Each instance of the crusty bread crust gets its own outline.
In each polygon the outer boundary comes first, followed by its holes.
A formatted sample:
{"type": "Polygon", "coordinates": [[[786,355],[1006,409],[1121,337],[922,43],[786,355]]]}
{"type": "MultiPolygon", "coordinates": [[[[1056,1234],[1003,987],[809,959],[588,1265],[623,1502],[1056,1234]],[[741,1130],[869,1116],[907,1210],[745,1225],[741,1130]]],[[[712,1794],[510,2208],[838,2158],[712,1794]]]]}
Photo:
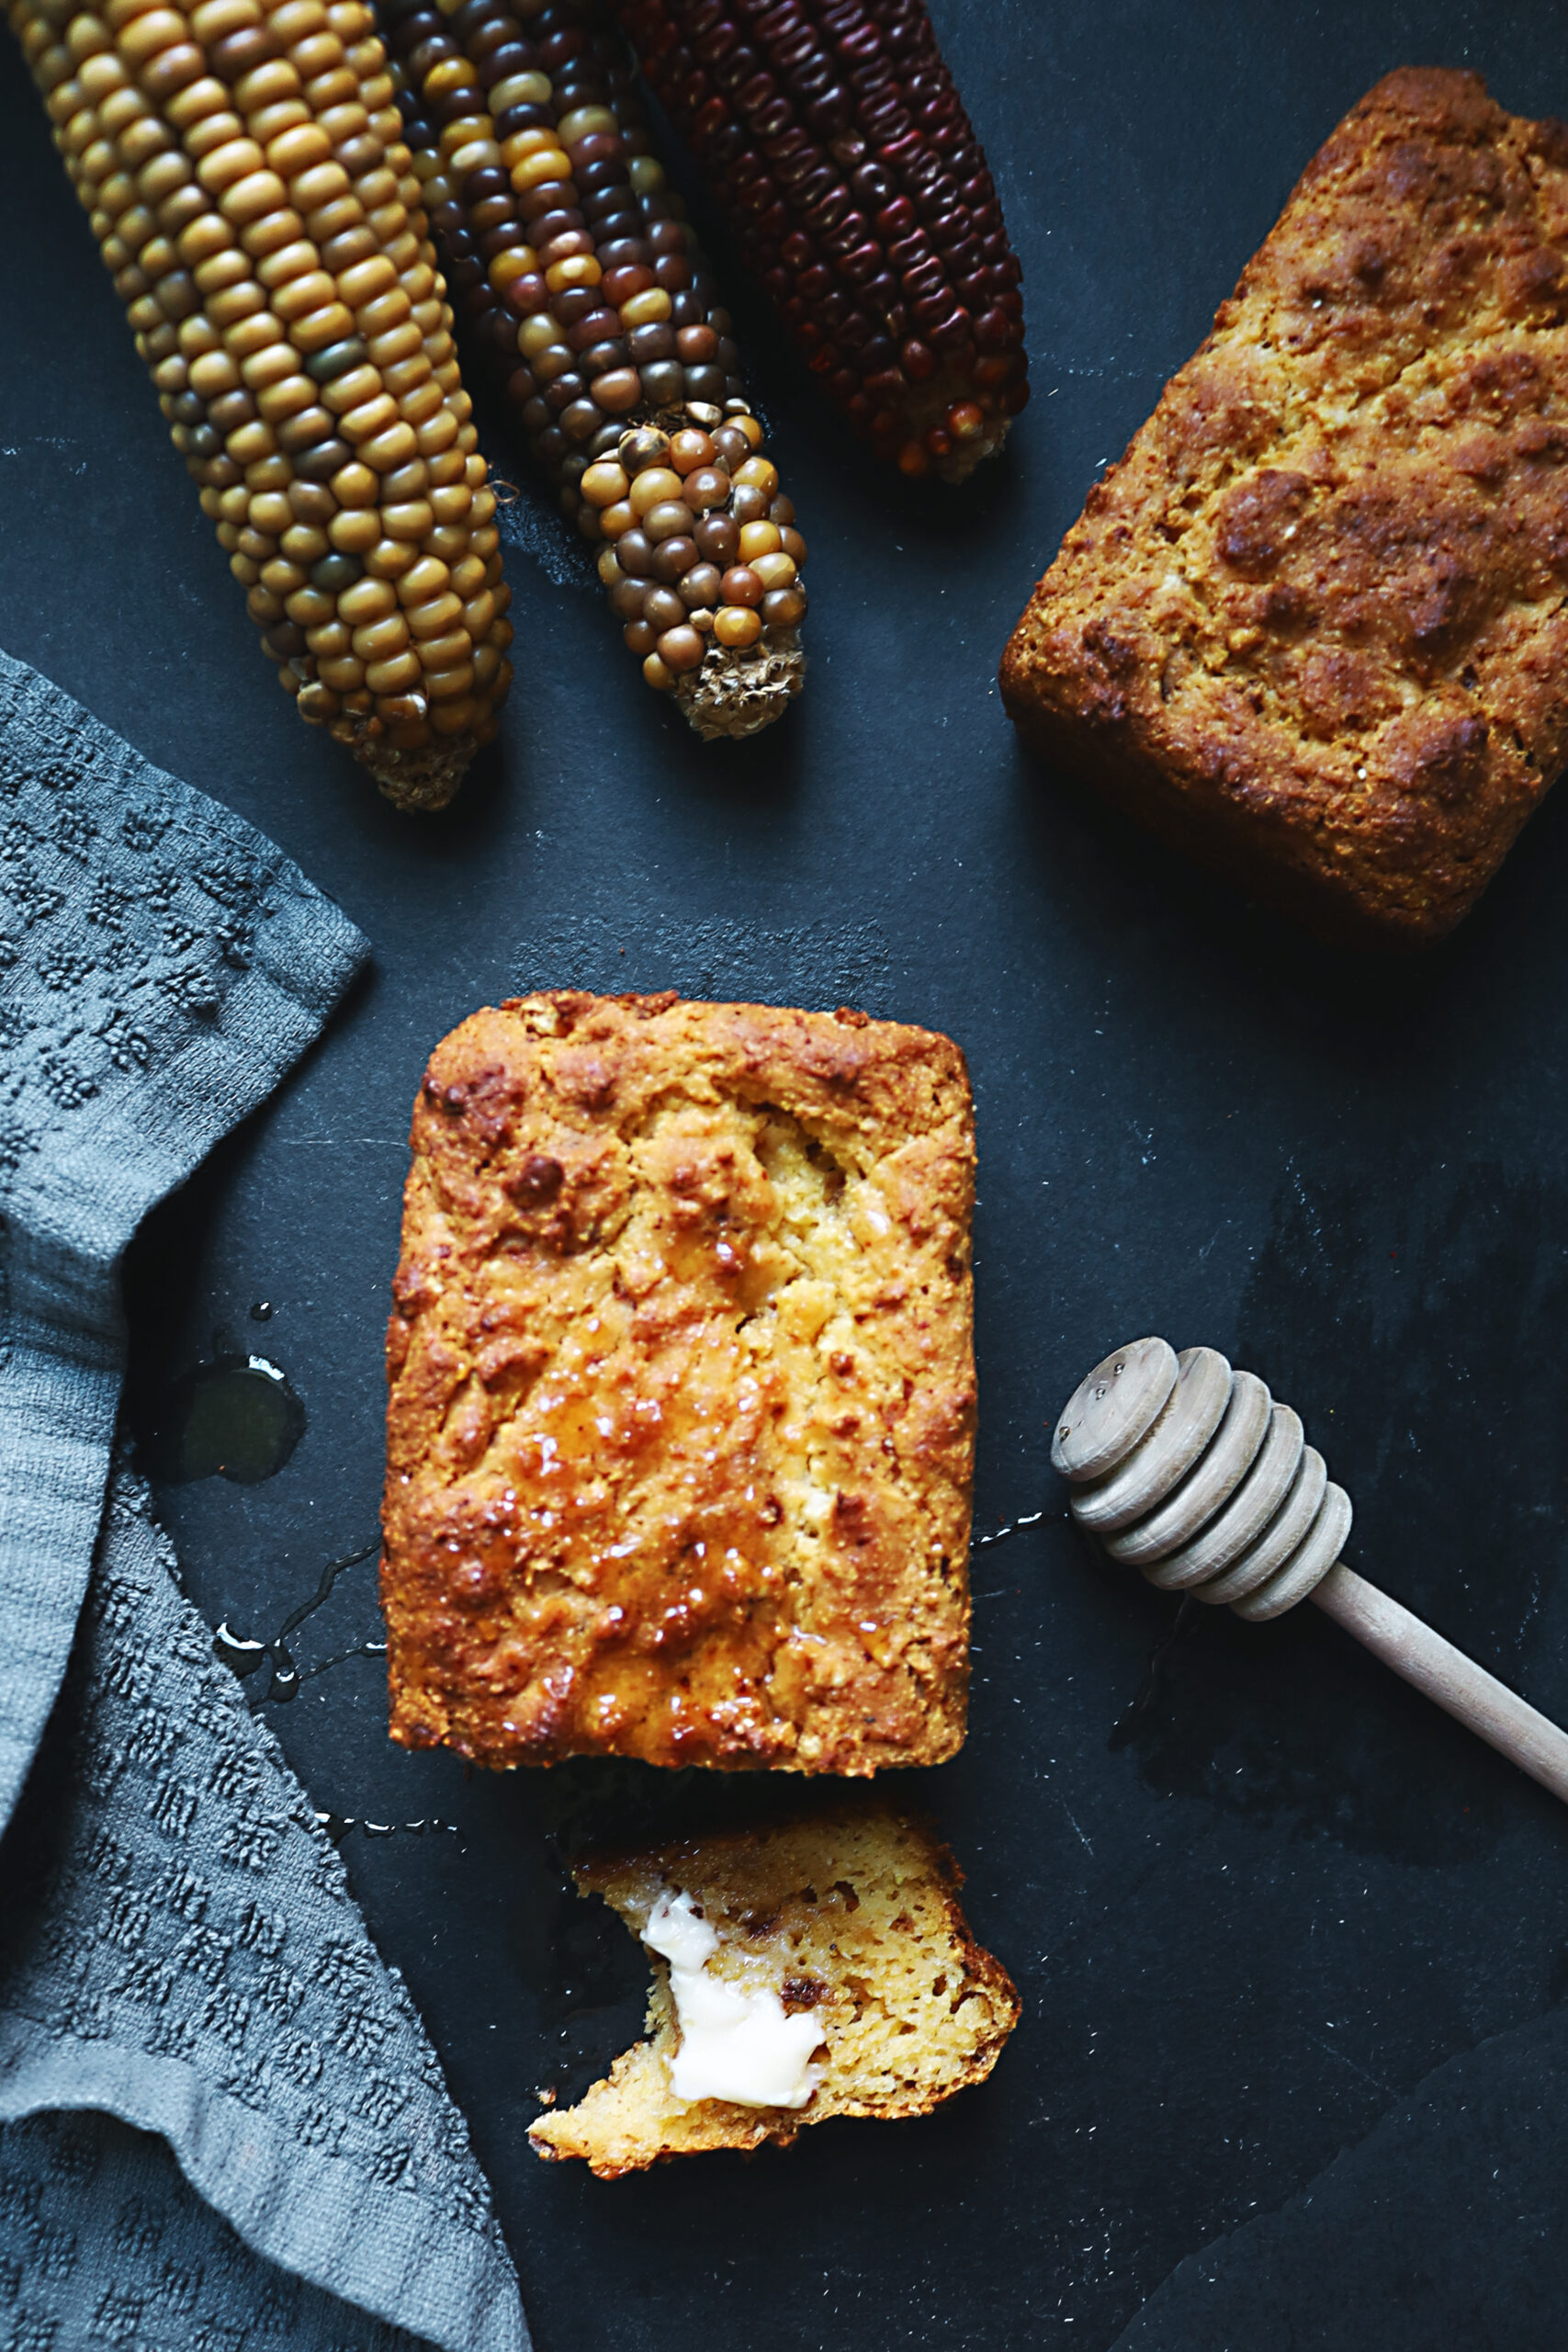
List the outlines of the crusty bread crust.
{"type": "Polygon", "coordinates": [[[541,2155],[584,2158],[601,2177],[613,2177],[677,2154],[790,2143],[805,2127],[838,2115],[891,2120],[923,2114],[990,2073],[1020,2015],[1020,1998],[1006,1968],[975,1941],[957,1901],[964,1873],[924,1822],[882,1806],[843,1807],[768,1827],[591,1858],[575,1871],[581,1893],[601,1894],[638,1935],[663,1888],[688,1893],[721,1937],[711,1968],[728,1981],[766,1983],[790,2009],[815,2008],[827,2039],[819,2086],[802,2109],[758,2109],[713,2099],[686,2104],[672,2096],[668,2064],[680,2046],[666,1962],[650,1954],[654,1976],[647,2020],[649,2039],[625,2052],[575,2108],[540,2118],[529,2134],[541,2155]]]}
{"type": "Polygon", "coordinates": [[[1000,670],[1005,706],[1032,746],[1166,837],[1328,935],[1356,944],[1417,945],[1446,933],[1475,901],[1568,753],[1568,127],[1509,117],[1472,74],[1405,69],[1385,77],[1346,118],[1311,164],[1201,350],[1175,379],[1120,462],[1098,483],[1010,639],[1000,670]]]}
{"type": "Polygon", "coordinates": [[[604,1752],[652,1762],[852,1774],[944,1760],[964,1740],[969,1610],[966,1571],[975,1413],[969,1236],[973,1192],[973,1108],[962,1054],[945,1037],[863,1016],[561,992],[478,1012],[436,1047],[414,1114],[401,1253],[388,1337],[389,1390],[383,1572],[394,1739],[504,1766],[604,1752]]]}

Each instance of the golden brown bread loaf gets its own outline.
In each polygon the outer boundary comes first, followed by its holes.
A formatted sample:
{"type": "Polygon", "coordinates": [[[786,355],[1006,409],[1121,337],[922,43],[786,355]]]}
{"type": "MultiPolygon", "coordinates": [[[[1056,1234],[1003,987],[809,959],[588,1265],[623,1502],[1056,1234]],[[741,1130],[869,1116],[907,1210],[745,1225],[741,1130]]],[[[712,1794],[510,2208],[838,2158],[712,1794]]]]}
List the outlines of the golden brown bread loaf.
{"type": "Polygon", "coordinates": [[[607,1752],[653,1762],[860,1774],[950,1758],[964,1736],[968,1610],[966,1570],[975,1410],[969,1233],[973,1189],[972,1103],[962,1054],[945,1037],[860,1016],[557,992],[476,1013],[435,1049],[417,1105],[391,1320],[383,1570],[394,1740],[505,1765],[607,1752]]]}
{"type": "Polygon", "coordinates": [[[1167,837],[1328,934],[1355,942],[1417,944],[1445,933],[1474,902],[1568,752],[1568,127],[1508,117],[1468,73],[1407,70],[1393,73],[1349,113],[1314,161],[1200,350],[1088,503],[1016,629],[1000,667],[1005,705],[1031,743],[1167,837]]]}
{"type": "Polygon", "coordinates": [[[529,2132],[541,2155],[586,2158],[594,2173],[611,2178],[671,2155],[792,2141],[804,2127],[838,2114],[893,2120],[924,2113],[989,2074],[1020,2014],[1019,1996],[1005,1968],[975,1943],[957,1901],[963,1873],[922,1824],[878,1806],[602,1859],[577,1870],[581,1892],[602,1894],[639,1936],[663,1891],[690,1894],[718,1934],[718,1948],[705,1966],[728,1984],[773,1990],[787,2013],[814,2012],[823,2037],[816,2086],[804,2107],[757,2107],[713,2098],[688,2102],[673,2096],[670,2066],[681,2045],[667,1962],[656,1957],[645,2041],[625,2052],[575,2108],[541,2118],[529,2132]]]}

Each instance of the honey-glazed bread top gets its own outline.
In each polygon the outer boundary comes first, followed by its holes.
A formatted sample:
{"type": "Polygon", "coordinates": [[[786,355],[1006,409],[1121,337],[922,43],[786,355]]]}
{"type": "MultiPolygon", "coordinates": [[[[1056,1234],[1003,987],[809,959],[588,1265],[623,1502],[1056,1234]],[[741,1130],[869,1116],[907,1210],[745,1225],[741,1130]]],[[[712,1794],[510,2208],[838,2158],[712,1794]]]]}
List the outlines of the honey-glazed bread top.
{"type": "Polygon", "coordinates": [[[1357,941],[1416,944],[1444,933],[1473,902],[1568,754],[1568,128],[1509,117],[1471,74],[1405,69],[1388,75],[1351,111],[1312,163],[1204,344],[1089,501],[1009,643],[1000,675],[1007,708],[1035,745],[1163,833],[1328,933],[1357,941]]]}
{"type": "Polygon", "coordinates": [[[1021,2011],[1019,1996],[1006,1967],[976,1941],[959,1904],[963,1871],[923,1821],[881,1806],[837,1808],[806,1818],[586,1860],[575,1871],[581,1893],[601,1894],[639,1937],[662,1892],[691,1895],[719,1939],[707,1968],[724,1984],[774,1991],[787,2013],[815,2012],[823,2041],[812,2095],[797,2109],[676,2098],[670,2070],[682,2041],[667,1963],[655,1956],[645,2040],[623,2053],[575,2107],[541,2117],[529,2130],[535,2148],[548,2158],[583,2158],[598,2176],[612,2178],[675,2155],[788,2143],[806,2127],[839,2115],[893,2120],[923,2114],[989,2075],[1021,2011]]]}
{"type": "Polygon", "coordinates": [[[418,1101],[388,1349],[389,1389],[382,1577],[394,1739],[505,1765],[607,1752],[655,1762],[859,1774],[949,1758],[964,1739],[969,1621],[966,1568],[975,1410],[969,1249],[974,1154],[971,1099],[962,1054],[943,1036],[863,1016],[557,992],[477,1012],[435,1049],[418,1101]]]}

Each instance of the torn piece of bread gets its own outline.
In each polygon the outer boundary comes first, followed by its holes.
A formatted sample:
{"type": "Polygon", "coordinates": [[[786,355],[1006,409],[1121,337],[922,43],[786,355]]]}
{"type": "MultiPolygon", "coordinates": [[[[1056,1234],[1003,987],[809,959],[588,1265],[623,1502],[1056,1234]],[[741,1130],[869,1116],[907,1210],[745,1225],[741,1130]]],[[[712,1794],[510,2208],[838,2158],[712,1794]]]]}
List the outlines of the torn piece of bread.
{"type": "Polygon", "coordinates": [[[576,1870],[581,1891],[603,1894],[634,1932],[682,1951],[669,1932],[672,1910],[701,1921],[710,1952],[695,1970],[696,1942],[673,1963],[656,1957],[646,2040],[624,2053],[576,2107],[537,2120],[529,2135],[543,2156],[584,2158],[597,2176],[612,2178],[671,2155],[792,2141],[805,2126],[838,2115],[892,2119],[922,2114],[989,2074],[1020,2014],[1020,1998],[1005,1968],[974,1941],[956,1899],[963,1875],[947,1849],[919,1822],[883,1807],[839,1810],[758,1829],[592,1859],[576,1870]],[[673,2080],[694,2055],[698,2081],[728,2065],[778,2096],[766,2064],[803,2061],[788,2104],[677,2097],[673,2080]],[[762,2053],[728,2058],[706,2008],[738,2009],[744,1997],[762,2053]],[[696,2011],[688,1985],[681,2001],[683,2034],[671,1986],[684,1959],[720,1997],[696,2011]],[[798,2030],[805,2015],[816,2020],[817,2034],[798,2030]],[[788,2050],[780,2026],[795,2031],[788,2050]]]}
{"type": "Polygon", "coordinates": [[[383,1572],[394,1739],[504,1766],[606,1753],[667,1766],[757,1767],[850,1775],[947,1759],[964,1737],[969,1604],[966,1574],[975,1415],[969,1250],[974,1154],[971,1097],[962,1053],[944,1036],[863,1015],[555,992],[478,1012],[436,1047],[417,1103],[391,1324],[383,1572]]]}
{"type": "Polygon", "coordinates": [[[1154,414],[1097,485],[1010,639],[1000,671],[1005,707],[1037,750],[1149,827],[1329,935],[1351,944],[1416,946],[1448,933],[1484,888],[1568,753],[1568,126],[1508,116],[1470,73],[1409,68],[1389,74],[1353,108],[1313,162],[1199,352],[1168,387],[1154,414]]]}

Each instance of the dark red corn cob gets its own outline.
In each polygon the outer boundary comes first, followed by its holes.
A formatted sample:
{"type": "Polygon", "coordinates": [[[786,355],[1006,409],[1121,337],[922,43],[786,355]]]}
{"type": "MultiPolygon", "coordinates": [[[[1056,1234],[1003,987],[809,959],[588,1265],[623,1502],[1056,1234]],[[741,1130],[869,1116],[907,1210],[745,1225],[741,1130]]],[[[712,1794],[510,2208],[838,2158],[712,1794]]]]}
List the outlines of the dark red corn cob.
{"type": "Polygon", "coordinates": [[[877,450],[912,476],[933,470],[956,481],[996,447],[1028,398],[1020,268],[1008,242],[994,186],[919,0],[615,0],[649,85],[691,147],[747,258],[828,392],[877,450]]]}
{"type": "Polygon", "coordinates": [[[807,553],[742,387],[730,319],[651,147],[634,59],[602,0],[379,0],[401,87],[405,131],[459,315],[502,362],[507,396],[567,514],[600,549],[599,571],[648,683],[672,695],[701,735],[749,734],[780,714],[802,682],[796,630],[807,606],[796,575],[807,553]]]}

